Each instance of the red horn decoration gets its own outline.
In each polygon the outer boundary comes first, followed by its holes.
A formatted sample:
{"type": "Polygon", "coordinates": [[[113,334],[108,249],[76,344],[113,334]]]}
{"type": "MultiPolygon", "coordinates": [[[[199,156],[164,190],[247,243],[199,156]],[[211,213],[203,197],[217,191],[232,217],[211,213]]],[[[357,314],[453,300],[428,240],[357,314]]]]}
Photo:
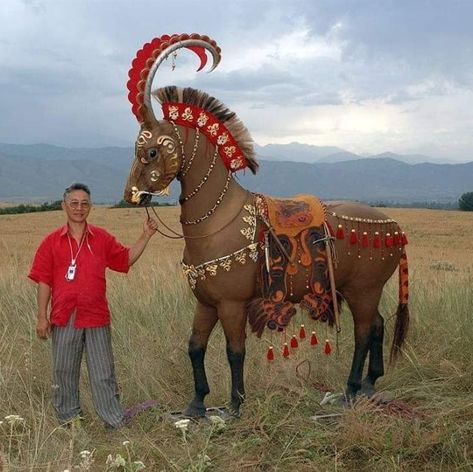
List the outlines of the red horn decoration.
{"type": "Polygon", "coordinates": [[[127,86],[129,92],[128,98],[132,105],[132,112],[141,124],[144,120],[142,107],[151,108],[150,101],[150,89],[152,80],[161,62],[173,52],[181,48],[186,48],[192,50],[200,59],[200,64],[198,71],[205,67],[207,60],[206,50],[211,51],[214,61],[211,71],[217,66],[220,60],[220,50],[215,41],[206,36],[195,34],[183,34],[163,35],[154,39],[150,42],[145,44],[137,53],[128,74],[129,78],[127,86]]]}

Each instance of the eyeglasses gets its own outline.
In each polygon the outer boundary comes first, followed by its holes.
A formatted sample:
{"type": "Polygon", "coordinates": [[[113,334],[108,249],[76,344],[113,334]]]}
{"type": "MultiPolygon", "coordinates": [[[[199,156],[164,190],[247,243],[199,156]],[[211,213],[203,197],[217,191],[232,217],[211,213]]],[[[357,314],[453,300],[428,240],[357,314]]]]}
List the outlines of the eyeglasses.
{"type": "Polygon", "coordinates": [[[68,201],[67,204],[73,209],[80,209],[78,208],[89,209],[91,205],[91,203],[90,202],[84,201],[81,202],[73,200],[74,201],[68,201]]]}

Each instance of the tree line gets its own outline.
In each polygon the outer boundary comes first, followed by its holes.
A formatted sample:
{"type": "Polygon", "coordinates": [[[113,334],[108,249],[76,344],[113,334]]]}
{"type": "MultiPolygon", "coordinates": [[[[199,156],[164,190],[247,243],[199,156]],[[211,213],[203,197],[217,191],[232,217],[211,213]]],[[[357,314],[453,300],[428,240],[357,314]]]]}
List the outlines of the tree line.
{"type": "MultiPolygon", "coordinates": [[[[403,203],[376,201],[368,203],[374,206],[381,207],[423,208],[436,209],[459,209],[463,211],[473,211],[473,192],[468,192],[461,195],[457,204],[453,203],[429,202],[419,202],[403,203]]],[[[57,200],[53,202],[46,202],[40,205],[21,204],[16,206],[11,206],[0,209],[0,215],[11,214],[15,214],[62,210],[61,206],[62,200],[57,200]]],[[[135,206],[122,200],[109,208],[131,208],[135,206]]],[[[150,206],[170,206],[175,205],[172,203],[152,202],[150,206]]]]}

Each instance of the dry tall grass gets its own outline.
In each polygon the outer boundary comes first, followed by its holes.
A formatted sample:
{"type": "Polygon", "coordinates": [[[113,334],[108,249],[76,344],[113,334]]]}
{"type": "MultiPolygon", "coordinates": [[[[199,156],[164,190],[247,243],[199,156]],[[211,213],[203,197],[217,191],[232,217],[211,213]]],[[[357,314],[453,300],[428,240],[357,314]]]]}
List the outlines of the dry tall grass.
{"type": "MultiPolygon", "coordinates": [[[[473,215],[459,212],[387,209],[386,213],[398,220],[408,232],[411,276],[411,300],[412,326],[403,359],[379,381],[379,388],[388,391],[407,408],[408,415],[361,401],[351,410],[319,405],[323,394],[313,384],[322,384],[342,392],[354,350],[349,313],[343,313],[339,355],[328,358],[305,345],[287,361],[278,360],[269,367],[265,359],[265,342],[249,336],[246,369],[247,399],[240,420],[222,425],[203,423],[193,425],[184,433],[164,418],[170,411],[184,408],[193,393],[191,368],[187,356],[187,344],[194,300],[178,266],[183,244],[156,236],[129,275],[109,274],[108,292],[113,315],[114,349],[123,402],[131,405],[149,398],[157,399],[162,407],[141,414],[125,429],[108,433],[94,414],[85,373],[82,377],[82,396],[86,418],[83,428],[68,430],[58,427],[50,403],[51,376],[50,343],[35,339],[35,286],[25,278],[36,246],[46,233],[64,222],[61,212],[0,216],[0,420],[1,462],[4,470],[98,470],[139,470],[141,460],[148,470],[196,471],[375,470],[473,470],[473,325],[472,321],[473,215]],[[311,417],[317,413],[336,413],[342,416],[316,422],[311,417]],[[110,453],[116,464],[105,464],[110,453]]],[[[229,398],[229,376],[222,333],[218,328],[211,339],[206,361],[211,389],[207,405],[221,405],[229,398]]],[[[123,242],[130,243],[139,235],[145,211],[94,208],[90,221],[114,232],[123,242]]],[[[381,302],[387,329],[386,346],[390,341],[397,295],[397,280],[390,281],[381,302]]],[[[164,208],[159,211],[167,222],[177,227],[177,208],[164,208]]]]}

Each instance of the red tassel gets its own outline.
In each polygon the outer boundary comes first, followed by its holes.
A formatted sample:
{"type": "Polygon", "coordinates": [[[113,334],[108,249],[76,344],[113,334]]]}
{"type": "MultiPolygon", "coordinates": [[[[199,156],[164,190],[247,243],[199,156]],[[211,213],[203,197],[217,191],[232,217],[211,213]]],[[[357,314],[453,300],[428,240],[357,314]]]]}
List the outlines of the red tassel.
{"type": "Polygon", "coordinates": [[[288,344],[286,343],[284,343],[283,351],[282,353],[283,357],[287,358],[289,355],[289,351],[288,344]]]}
{"type": "Polygon", "coordinates": [[[401,238],[399,232],[396,231],[394,234],[393,241],[394,246],[399,246],[401,242],[401,238]]]}
{"type": "Polygon", "coordinates": [[[327,338],[325,341],[325,346],[324,351],[326,355],[330,355],[332,351],[332,348],[329,340],[327,338]]]}
{"type": "Polygon", "coordinates": [[[344,233],[343,226],[340,224],[339,224],[337,229],[336,238],[339,239],[344,239],[344,233]]]}
{"type": "Polygon", "coordinates": [[[381,246],[381,239],[378,231],[374,233],[374,237],[373,244],[374,248],[380,248],[381,246]]]}
{"type": "Polygon", "coordinates": [[[388,247],[392,247],[393,243],[393,237],[389,234],[391,233],[386,233],[385,238],[385,246],[388,247]]]}
{"type": "Polygon", "coordinates": [[[315,331],[312,331],[310,343],[313,347],[314,346],[318,344],[318,341],[315,331]]]}
{"type": "Polygon", "coordinates": [[[368,234],[367,232],[363,232],[362,241],[362,247],[368,247],[369,245],[369,239],[368,234]]]}
{"type": "Polygon", "coordinates": [[[293,335],[291,339],[290,344],[291,348],[295,348],[294,349],[299,347],[298,341],[296,335],[293,335]]]}
{"type": "Polygon", "coordinates": [[[299,335],[299,337],[301,340],[306,338],[305,328],[303,324],[302,324],[300,328],[299,335]]]}
{"type": "Polygon", "coordinates": [[[356,244],[357,242],[357,234],[355,229],[352,229],[350,235],[350,243],[352,244],[356,244]]]}
{"type": "Polygon", "coordinates": [[[403,231],[401,234],[401,244],[404,246],[408,244],[408,242],[406,234],[403,231]]]}
{"type": "Polygon", "coordinates": [[[268,361],[273,361],[274,359],[274,351],[272,346],[271,345],[268,349],[267,354],[266,356],[268,361]]]}

